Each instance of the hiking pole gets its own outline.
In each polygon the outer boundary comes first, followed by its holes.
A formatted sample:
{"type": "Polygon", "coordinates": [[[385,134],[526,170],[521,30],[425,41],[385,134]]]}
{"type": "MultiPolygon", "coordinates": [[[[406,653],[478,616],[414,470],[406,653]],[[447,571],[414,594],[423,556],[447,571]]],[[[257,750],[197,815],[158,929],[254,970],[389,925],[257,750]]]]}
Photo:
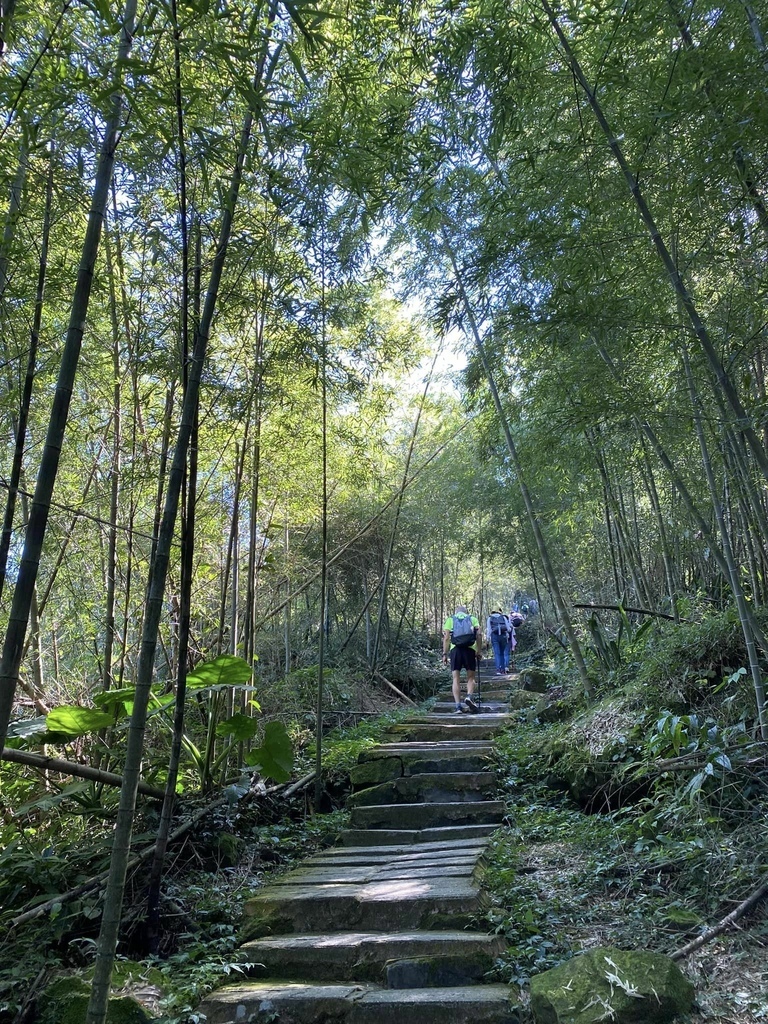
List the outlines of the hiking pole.
{"type": "Polygon", "coordinates": [[[480,711],[481,675],[481,669],[482,657],[480,649],[482,643],[478,642],[478,649],[476,661],[476,677],[477,691],[476,700],[477,698],[478,711],[480,711]]]}

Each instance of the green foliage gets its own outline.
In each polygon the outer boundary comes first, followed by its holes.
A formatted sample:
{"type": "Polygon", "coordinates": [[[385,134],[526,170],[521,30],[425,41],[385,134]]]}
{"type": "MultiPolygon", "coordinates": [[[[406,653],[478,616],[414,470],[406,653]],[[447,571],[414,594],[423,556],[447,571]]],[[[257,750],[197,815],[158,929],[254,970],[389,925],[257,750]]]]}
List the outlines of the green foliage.
{"type": "Polygon", "coordinates": [[[46,717],[46,725],[49,733],[62,739],[67,740],[109,727],[113,721],[112,716],[105,713],[82,707],[61,706],[51,710],[46,717]]]}
{"type": "Polygon", "coordinates": [[[269,721],[265,725],[263,743],[259,747],[255,748],[246,755],[246,763],[252,766],[256,766],[264,777],[279,782],[285,782],[290,778],[294,760],[293,747],[285,725],[278,721],[269,721]]]}
{"type": "Polygon", "coordinates": [[[251,666],[241,658],[230,655],[221,655],[214,659],[199,663],[192,672],[187,675],[186,680],[187,689],[191,691],[202,689],[215,690],[221,687],[240,687],[245,685],[250,681],[253,671],[251,666]]]}
{"type": "Polygon", "coordinates": [[[357,725],[346,729],[333,730],[324,738],[323,745],[322,763],[324,776],[329,782],[338,783],[347,782],[350,770],[357,763],[359,755],[362,751],[378,743],[391,726],[401,721],[411,713],[408,709],[402,708],[383,715],[365,719],[357,725]]]}
{"type": "Polygon", "coordinates": [[[592,613],[587,623],[592,639],[592,649],[602,669],[606,672],[611,672],[617,669],[624,659],[626,653],[625,649],[640,641],[644,635],[654,626],[653,618],[647,617],[636,629],[632,624],[623,606],[619,602],[618,607],[620,619],[617,633],[614,637],[609,635],[596,613],[592,613]]]}
{"type": "MultiPolygon", "coordinates": [[[[707,615],[699,623],[667,624],[638,647],[634,653],[634,660],[637,665],[637,680],[642,686],[696,700],[721,692],[724,681],[729,688],[726,698],[732,695],[732,687],[743,673],[738,673],[738,669],[747,663],[747,654],[742,631],[735,608],[729,608],[722,612],[707,615]]],[[[743,700],[749,700],[747,690],[742,690],[743,700]]],[[[761,622],[765,615],[757,613],[761,622]]]]}
{"type": "Polygon", "coordinates": [[[257,719],[246,716],[238,712],[230,718],[218,723],[215,730],[217,737],[230,738],[235,742],[243,742],[252,738],[258,733],[259,723],[257,719]]]}
{"type": "MultiPolygon", "coordinates": [[[[492,901],[487,922],[509,940],[510,948],[496,966],[501,979],[521,982],[596,942],[672,952],[702,925],[722,917],[735,901],[753,889],[768,854],[763,825],[768,805],[759,777],[764,761],[763,745],[751,739],[743,720],[750,695],[743,683],[744,674],[736,670],[722,678],[720,692],[714,694],[712,681],[690,687],[689,696],[703,707],[674,713],[646,706],[647,699],[661,700],[662,682],[637,681],[569,720],[553,726],[517,725],[495,743],[495,766],[507,800],[507,826],[494,834],[484,880],[492,901]],[[615,794],[614,810],[597,801],[603,813],[584,813],[562,787],[549,787],[564,777],[577,785],[615,794]]],[[[664,638],[673,633],[676,650],[684,648],[684,632],[700,638],[701,625],[663,629],[664,638]]],[[[638,646],[652,647],[660,636],[645,635],[638,646]]],[[[719,626],[716,636],[732,639],[732,632],[719,626]]],[[[686,678],[697,678],[693,667],[686,678]]]]}

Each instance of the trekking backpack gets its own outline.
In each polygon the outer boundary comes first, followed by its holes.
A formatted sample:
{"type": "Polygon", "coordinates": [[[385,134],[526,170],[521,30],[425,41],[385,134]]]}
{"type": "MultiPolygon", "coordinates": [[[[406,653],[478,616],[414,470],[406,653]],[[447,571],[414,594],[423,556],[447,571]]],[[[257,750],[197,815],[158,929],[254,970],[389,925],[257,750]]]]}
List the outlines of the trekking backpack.
{"type": "Polygon", "coordinates": [[[506,618],[507,617],[500,613],[493,613],[490,617],[491,633],[498,636],[504,636],[508,634],[508,623],[506,618]]]}
{"type": "Polygon", "coordinates": [[[475,627],[472,621],[471,615],[462,613],[453,617],[453,627],[451,635],[452,642],[454,646],[459,647],[471,646],[475,641],[475,627]]]}
{"type": "Polygon", "coordinates": [[[524,621],[524,617],[520,613],[516,612],[511,614],[510,619],[511,623],[514,627],[518,627],[522,625],[524,621]]]}

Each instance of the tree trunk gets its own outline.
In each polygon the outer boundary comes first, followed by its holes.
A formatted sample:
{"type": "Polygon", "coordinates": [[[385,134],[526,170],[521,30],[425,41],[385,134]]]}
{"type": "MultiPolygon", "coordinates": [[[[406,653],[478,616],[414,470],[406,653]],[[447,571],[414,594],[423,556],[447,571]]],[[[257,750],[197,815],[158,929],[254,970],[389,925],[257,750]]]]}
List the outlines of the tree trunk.
{"type": "MultiPolygon", "coordinates": [[[[18,420],[13,426],[15,437],[14,453],[0,544],[0,603],[4,587],[18,489],[23,463],[23,457],[32,390],[36,369],[37,352],[47,268],[47,259],[50,231],[53,182],[54,150],[51,145],[47,178],[45,207],[33,322],[31,332],[24,386],[20,403],[18,420]]],[[[3,301],[7,280],[7,259],[27,168],[28,154],[25,144],[22,148],[17,176],[11,189],[11,199],[0,258],[0,307],[3,301]]],[[[4,359],[8,359],[5,343],[3,342],[4,359]]]]}
{"type": "MultiPolygon", "coordinates": [[[[134,704],[128,735],[123,783],[114,835],[109,879],[106,890],[91,996],[85,1024],[104,1024],[106,1014],[111,976],[121,917],[125,880],[130,848],[137,783],[143,751],[145,725],[161,616],[165,597],[165,587],[182,482],[185,474],[189,443],[193,430],[202,374],[237,202],[246,154],[249,148],[254,115],[250,110],[245,117],[228,194],[222,208],[222,219],[204,309],[196,330],[187,389],[166,491],[164,509],[150,574],[136,682],[134,704]]],[[[267,54],[266,40],[255,80],[260,85],[267,54]]],[[[275,13],[274,2],[269,17],[270,32],[275,13]]]]}
{"type": "Polygon", "coordinates": [[[729,571],[731,589],[736,602],[746,645],[755,694],[762,741],[768,741],[768,713],[762,676],[739,574],[739,569],[734,560],[729,532],[726,525],[722,504],[718,494],[702,424],[699,400],[685,342],[681,341],[681,350],[686,380],[690,395],[695,428],[701,451],[705,473],[721,537],[723,554],[729,571]]]}
{"type": "MultiPolygon", "coordinates": [[[[24,643],[51,503],[88,310],[104,215],[114,164],[123,110],[122,76],[133,38],[137,0],[127,0],[117,61],[114,67],[115,90],[110,114],[105,126],[104,137],[97,170],[92,200],[57,383],[17,580],[0,665],[0,747],[4,744],[13,704],[24,643]]],[[[101,1020],[94,1018],[88,1024],[102,1024],[101,1020]]]]}
{"type": "Polygon", "coordinates": [[[401,486],[399,499],[396,503],[393,524],[391,530],[380,590],[380,598],[377,622],[371,659],[371,671],[375,672],[377,665],[386,596],[397,531],[403,500],[405,484],[407,480],[414,448],[417,437],[421,417],[431,383],[434,370],[441,348],[437,347],[418,409],[410,439],[403,474],[403,482],[401,486]]]}

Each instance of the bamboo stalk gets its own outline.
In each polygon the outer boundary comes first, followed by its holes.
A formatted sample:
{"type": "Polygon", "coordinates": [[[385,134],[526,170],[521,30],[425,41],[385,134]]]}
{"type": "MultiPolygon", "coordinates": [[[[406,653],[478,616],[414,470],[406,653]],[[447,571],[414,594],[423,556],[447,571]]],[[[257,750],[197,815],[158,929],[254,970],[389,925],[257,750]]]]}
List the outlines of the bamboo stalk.
{"type": "Polygon", "coordinates": [[[725,931],[761,900],[768,892],[768,880],[751,893],[745,900],[723,919],[686,945],[671,954],[671,959],[675,961],[683,958],[698,949],[710,940],[725,931]]]}
{"type": "MultiPolygon", "coordinates": [[[[1,754],[2,760],[14,763],[86,779],[110,786],[121,787],[123,779],[121,775],[95,768],[89,765],[84,765],[30,751],[25,751],[4,747],[1,754]]],[[[163,799],[164,791],[140,780],[138,787],[139,792],[155,799],[163,799]]]]}

